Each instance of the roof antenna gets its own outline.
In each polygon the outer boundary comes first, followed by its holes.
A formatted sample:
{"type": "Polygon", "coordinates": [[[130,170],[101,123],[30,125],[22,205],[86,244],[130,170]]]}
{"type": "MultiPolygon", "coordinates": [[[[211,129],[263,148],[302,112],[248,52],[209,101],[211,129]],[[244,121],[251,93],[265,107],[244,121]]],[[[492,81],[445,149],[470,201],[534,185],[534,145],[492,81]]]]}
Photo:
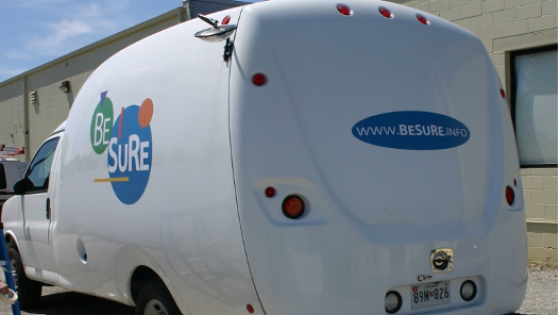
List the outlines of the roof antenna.
{"type": "Polygon", "coordinates": [[[222,25],[218,26],[219,21],[203,15],[201,14],[196,15],[203,21],[211,25],[213,27],[195,33],[195,37],[208,40],[215,41],[219,41],[224,40],[232,34],[237,27],[237,25],[233,24],[222,25]]]}
{"type": "Polygon", "coordinates": [[[201,14],[198,14],[198,18],[199,18],[205,22],[209,24],[215,29],[219,29],[218,26],[218,21],[211,18],[205,16],[201,14]]]}

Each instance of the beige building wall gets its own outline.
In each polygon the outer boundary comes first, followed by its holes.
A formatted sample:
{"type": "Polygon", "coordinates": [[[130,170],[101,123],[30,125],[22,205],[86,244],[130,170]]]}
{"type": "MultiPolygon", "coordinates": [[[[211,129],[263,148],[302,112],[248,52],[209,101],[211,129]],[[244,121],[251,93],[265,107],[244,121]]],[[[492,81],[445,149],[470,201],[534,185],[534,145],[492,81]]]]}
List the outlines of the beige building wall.
{"type": "Polygon", "coordinates": [[[21,81],[17,81],[10,82],[0,87],[0,144],[5,144],[6,146],[21,147],[25,145],[23,113],[24,109],[22,105],[24,101],[23,98],[21,81]]]}
{"type": "MultiPolygon", "coordinates": [[[[558,0],[400,0],[394,0],[390,2],[403,4],[444,18],[472,32],[481,39],[489,54],[506,91],[511,88],[510,66],[509,53],[521,50],[540,47],[549,45],[558,44],[558,0]]],[[[529,255],[529,261],[553,264],[558,264],[558,170],[557,166],[553,168],[522,168],[522,174],[527,220],[529,255]]],[[[507,94],[510,105],[512,96],[507,94]]]]}
{"type": "Polygon", "coordinates": [[[558,168],[523,168],[522,174],[527,220],[529,255],[529,261],[542,262],[555,265],[558,264],[558,168]]]}

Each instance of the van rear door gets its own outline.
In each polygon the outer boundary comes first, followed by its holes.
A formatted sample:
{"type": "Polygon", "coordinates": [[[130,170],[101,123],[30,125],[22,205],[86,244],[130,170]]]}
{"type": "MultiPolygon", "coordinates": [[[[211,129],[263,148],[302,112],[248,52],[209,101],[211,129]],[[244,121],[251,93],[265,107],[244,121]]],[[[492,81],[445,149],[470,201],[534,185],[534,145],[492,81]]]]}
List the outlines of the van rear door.
{"type": "Polygon", "coordinates": [[[354,308],[384,297],[386,291],[372,281],[409,281],[425,270],[429,271],[428,254],[431,249],[448,246],[468,237],[490,233],[503,195],[504,155],[501,114],[508,107],[500,95],[500,85],[483,45],[474,35],[440,18],[425,15],[417,10],[384,2],[353,2],[346,16],[337,9],[338,3],[326,1],[297,2],[279,1],[252,5],[244,10],[238,28],[231,80],[231,120],[233,157],[241,223],[249,261],[259,295],[264,299],[267,314],[316,313],[317,307],[325,314],[353,313],[354,308]],[[302,196],[307,214],[296,221],[282,216],[282,201],[289,195],[302,196]],[[258,86],[252,81],[257,73],[267,77],[265,85],[258,86]],[[275,187],[276,195],[270,199],[264,193],[267,187],[275,187]],[[289,297],[300,308],[293,308],[280,297],[289,297]],[[269,308],[278,309],[279,313],[268,313],[269,308]]]}

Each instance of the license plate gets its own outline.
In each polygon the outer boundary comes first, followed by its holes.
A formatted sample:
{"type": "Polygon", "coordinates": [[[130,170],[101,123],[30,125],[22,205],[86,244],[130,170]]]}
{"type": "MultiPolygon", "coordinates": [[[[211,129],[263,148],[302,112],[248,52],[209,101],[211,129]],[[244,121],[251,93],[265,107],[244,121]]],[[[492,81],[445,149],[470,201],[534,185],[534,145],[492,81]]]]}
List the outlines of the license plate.
{"type": "Polygon", "coordinates": [[[426,283],[427,284],[414,285],[411,287],[411,291],[412,309],[417,309],[450,303],[451,299],[449,289],[449,281],[440,281],[442,282],[426,283]]]}

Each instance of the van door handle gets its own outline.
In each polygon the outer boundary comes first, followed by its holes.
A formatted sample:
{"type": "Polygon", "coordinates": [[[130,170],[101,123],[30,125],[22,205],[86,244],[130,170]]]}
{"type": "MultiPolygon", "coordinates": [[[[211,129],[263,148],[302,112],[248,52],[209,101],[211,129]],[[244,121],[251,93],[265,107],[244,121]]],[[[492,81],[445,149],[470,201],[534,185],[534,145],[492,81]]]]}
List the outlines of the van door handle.
{"type": "Polygon", "coordinates": [[[51,211],[50,204],[50,198],[47,198],[46,203],[46,219],[49,220],[50,220],[50,209],[51,211]]]}

